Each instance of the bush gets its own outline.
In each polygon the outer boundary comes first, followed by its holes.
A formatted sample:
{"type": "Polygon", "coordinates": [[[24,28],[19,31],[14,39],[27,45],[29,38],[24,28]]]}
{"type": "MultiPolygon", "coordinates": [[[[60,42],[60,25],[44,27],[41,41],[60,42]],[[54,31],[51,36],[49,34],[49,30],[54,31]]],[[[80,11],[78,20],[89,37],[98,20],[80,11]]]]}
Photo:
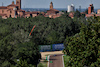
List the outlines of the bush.
{"type": "Polygon", "coordinates": [[[38,67],[44,67],[42,63],[40,63],[39,62],[38,67]]]}
{"type": "Polygon", "coordinates": [[[65,43],[65,50],[68,56],[69,54],[70,58],[71,56],[70,63],[68,63],[68,66],[72,66],[76,67],[76,66],[80,67],[87,66],[93,67],[91,66],[98,67],[100,63],[100,61],[99,63],[100,59],[99,61],[100,56],[99,52],[100,50],[99,46],[100,48],[100,24],[99,20],[100,18],[94,17],[94,19],[90,19],[92,20],[88,21],[90,23],[87,25],[82,24],[81,27],[80,33],[77,34],[73,36],[69,37],[66,38],[65,43]]]}

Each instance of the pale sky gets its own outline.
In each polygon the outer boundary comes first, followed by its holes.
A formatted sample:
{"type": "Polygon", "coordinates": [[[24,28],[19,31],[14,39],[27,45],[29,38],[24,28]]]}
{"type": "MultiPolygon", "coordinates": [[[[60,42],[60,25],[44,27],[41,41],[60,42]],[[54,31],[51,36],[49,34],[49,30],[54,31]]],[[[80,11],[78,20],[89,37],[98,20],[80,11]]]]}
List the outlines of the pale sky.
{"type": "MultiPolygon", "coordinates": [[[[22,0],[22,8],[25,8],[23,7],[28,8],[49,8],[50,2],[52,1],[53,3],[54,8],[67,8],[68,5],[73,4],[75,5],[75,8],[79,8],[80,5],[82,9],[83,8],[87,8],[91,2],[91,0],[26,0],[22,0]]],[[[2,2],[3,2],[3,6],[6,6],[12,3],[12,1],[15,1],[16,4],[16,0],[0,0],[0,6],[2,6],[2,2]]],[[[92,2],[94,6],[95,10],[96,9],[100,8],[100,0],[92,0],[92,2]]]]}

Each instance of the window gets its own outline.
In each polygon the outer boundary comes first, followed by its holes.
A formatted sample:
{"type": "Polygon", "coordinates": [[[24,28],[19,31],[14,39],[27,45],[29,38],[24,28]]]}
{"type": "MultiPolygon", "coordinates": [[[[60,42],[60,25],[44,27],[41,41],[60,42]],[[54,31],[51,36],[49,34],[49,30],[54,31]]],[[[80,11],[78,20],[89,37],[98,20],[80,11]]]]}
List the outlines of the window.
{"type": "Polygon", "coordinates": [[[12,13],[12,11],[9,12],[12,13]]]}

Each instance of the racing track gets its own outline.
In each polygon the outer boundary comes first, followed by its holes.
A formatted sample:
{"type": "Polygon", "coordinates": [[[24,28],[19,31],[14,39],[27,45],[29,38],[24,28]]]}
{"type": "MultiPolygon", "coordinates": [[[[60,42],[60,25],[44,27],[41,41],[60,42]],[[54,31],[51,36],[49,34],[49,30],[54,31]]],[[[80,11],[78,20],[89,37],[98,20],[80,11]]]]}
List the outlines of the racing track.
{"type": "Polygon", "coordinates": [[[49,61],[49,67],[63,67],[62,56],[64,54],[57,54],[59,55],[54,56],[56,55],[51,55],[49,61]]]}

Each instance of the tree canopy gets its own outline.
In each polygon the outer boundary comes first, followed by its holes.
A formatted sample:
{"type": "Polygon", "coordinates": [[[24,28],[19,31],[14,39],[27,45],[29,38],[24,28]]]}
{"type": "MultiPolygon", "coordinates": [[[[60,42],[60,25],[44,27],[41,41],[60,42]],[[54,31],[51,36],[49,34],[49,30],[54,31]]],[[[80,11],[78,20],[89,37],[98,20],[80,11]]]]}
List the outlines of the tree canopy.
{"type": "Polygon", "coordinates": [[[81,28],[79,33],[75,34],[74,36],[68,37],[66,38],[65,43],[65,48],[66,54],[70,56],[71,57],[70,59],[70,63],[67,64],[67,66],[74,67],[82,67],[86,66],[93,67],[99,67],[100,65],[100,17],[94,17],[93,19],[93,17],[90,19],[88,19],[88,23],[89,21],[88,25],[82,24],[81,23],[81,28]]]}
{"type": "Polygon", "coordinates": [[[73,18],[68,17],[68,13],[66,13],[60,17],[53,19],[54,18],[43,17],[42,15],[36,16],[38,17],[22,18],[15,18],[1,19],[0,17],[0,66],[5,67],[15,67],[13,66],[21,67],[25,67],[29,66],[31,67],[38,64],[39,60],[41,57],[38,47],[38,45],[43,45],[52,44],[63,43],[66,38],[66,36],[71,36],[75,35],[75,34],[80,32],[80,23],[85,22],[85,21],[84,17],[76,18],[78,17],[71,19],[73,18]],[[29,36],[29,34],[31,31],[34,25],[36,25],[35,29],[33,31],[31,36],[29,36]]]}

